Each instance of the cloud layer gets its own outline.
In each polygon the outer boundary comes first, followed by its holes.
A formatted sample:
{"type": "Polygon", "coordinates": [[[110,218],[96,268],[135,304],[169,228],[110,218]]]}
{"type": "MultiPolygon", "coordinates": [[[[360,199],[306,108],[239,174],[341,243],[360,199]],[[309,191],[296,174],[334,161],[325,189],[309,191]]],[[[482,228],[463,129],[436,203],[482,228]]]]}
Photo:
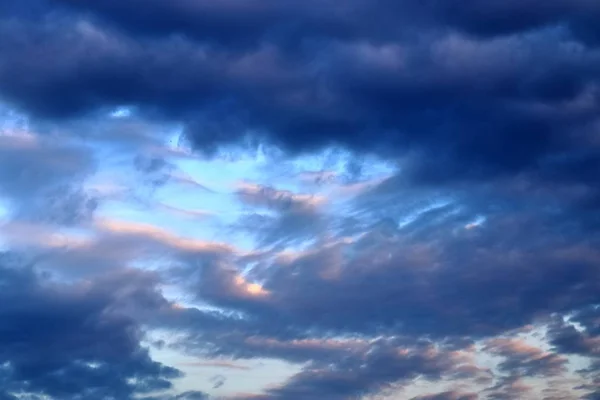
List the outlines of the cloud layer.
{"type": "Polygon", "coordinates": [[[596,1],[540,0],[350,0],[346,1],[204,0],[29,0],[0,6],[0,398],[89,400],[326,399],[337,400],[403,398],[417,400],[529,399],[600,399],[600,128],[600,6],[596,1]]]}

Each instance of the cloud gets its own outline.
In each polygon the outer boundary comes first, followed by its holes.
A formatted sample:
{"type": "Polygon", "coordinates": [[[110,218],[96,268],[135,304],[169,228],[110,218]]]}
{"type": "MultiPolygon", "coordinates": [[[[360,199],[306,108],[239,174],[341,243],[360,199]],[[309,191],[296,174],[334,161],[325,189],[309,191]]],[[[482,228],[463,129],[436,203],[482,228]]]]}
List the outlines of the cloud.
{"type": "Polygon", "coordinates": [[[388,1],[382,1],[375,6],[367,1],[355,0],[341,6],[333,2],[281,3],[273,1],[252,1],[248,2],[232,1],[217,5],[206,1],[190,3],[179,0],[167,6],[155,0],[144,4],[148,11],[138,19],[131,17],[140,6],[139,1],[133,0],[121,4],[114,0],[99,3],[90,1],[80,2],[61,0],[61,3],[76,9],[88,11],[134,34],[150,36],[176,34],[185,34],[198,39],[206,39],[228,46],[250,45],[263,40],[292,40],[307,36],[311,38],[328,37],[342,39],[364,36],[382,40],[396,37],[403,31],[391,23],[395,17],[411,28],[427,29],[432,27],[457,29],[481,37],[489,37],[512,34],[561,25],[570,30],[576,38],[592,43],[596,42],[598,32],[592,23],[593,18],[599,11],[596,3],[586,0],[574,3],[567,0],[513,2],[470,0],[457,7],[452,4],[433,2],[404,1],[398,4],[388,1]],[[378,31],[359,19],[362,13],[382,21],[378,31]]]}
{"type": "Polygon", "coordinates": [[[221,375],[216,375],[212,377],[211,376],[210,381],[213,385],[213,389],[217,389],[221,387],[226,383],[227,379],[225,376],[221,375]]]}
{"type": "Polygon", "coordinates": [[[250,367],[238,364],[232,362],[222,361],[213,361],[209,362],[195,362],[184,364],[188,366],[199,367],[206,367],[219,368],[237,370],[242,370],[244,371],[252,369],[250,367]]]}
{"type": "Polygon", "coordinates": [[[507,400],[517,398],[521,398],[528,395],[531,391],[531,386],[527,385],[520,377],[512,376],[501,380],[498,384],[486,390],[489,393],[488,398],[491,400],[507,400]]]}
{"type": "Polygon", "coordinates": [[[103,18],[114,23],[132,33],[153,36],[177,33],[199,38],[207,38],[229,45],[254,44],[257,40],[266,39],[279,30],[305,30],[311,28],[322,31],[331,30],[325,24],[319,23],[321,19],[336,21],[316,11],[316,6],[321,5],[325,11],[343,10],[344,7],[334,6],[333,2],[321,3],[309,2],[305,4],[283,4],[273,1],[229,1],[219,4],[203,1],[191,3],[180,1],[167,5],[157,1],[142,3],[136,0],[125,3],[106,1],[101,4],[73,2],[66,0],[60,3],[79,9],[90,11],[103,18]],[[143,6],[148,10],[141,19],[133,19],[130,15],[143,6]]]}
{"type": "MultiPolygon", "coordinates": [[[[598,255],[593,246],[594,239],[583,245],[574,237],[566,240],[545,222],[534,219],[527,220],[525,215],[510,217],[504,215],[486,220],[485,224],[475,230],[464,229],[466,222],[443,219],[412,239],[402,234],[380,235],[378,228],[356,240],[329,245],[315,244],[310,251],[290,260],[283,257],[271,262],[271,267],[257,271],[256,278],[269,296],[264,298],[250,298],[238,305],[239,309],[283,326],[330,331],[372,333],[391,331],[415,334],[486,337],[528,324],[557,310],[576,310],[593,300],[596,291],[598,255]],[[532,265],[544,265],[543,269],[530,269],[532,265]],[[511,257],[504,257],[510,251],[511,257]]],[[[203,298],[217,305],[231,305],[238,293],[221,285],[214,295],[207,291],[203,298]]],[[[215,265],[214,276],[226,277],[226,271],[215,265]]]]}
{"type": "Polygon", "coordinates": [[[235,231],[240,231],[255,236],[260,246],[272,246],[276,248],[283,248],[290,245],[300,244],[322,234],[326,231],[326,223],[323,211],[328,199],[324,196],[299,193],[286,190],[279,190],[271,187],[255,184],[243,183],[237,192],[237,198],[251,209],[230,227],[235,231]]]}
{"type": "Polygon", "coordinates": [[[29,268],[15,265],[14,257],[9,254],[3,254],[0,269],[1,300],[0,317],[3,321],[0,336],[3,345],[0,353],[2,390],[5,395],[27,393],[63,398],[110,399],[131,399],[135,394],[171,388],[170,380],[181,375],[180,371],[152,360],[147,349],[141,346],[142,332],[138,323],[124,311],[132,306],[141,311],[144,307],[164,305],[164,299],[149,286],[150,281],[139,273],[130,273],[126,280],[113,276],[90,285],[67,285],[48,281],[29,268]]]}
{"type": "Polygon", "coordinates": [[[253,184],[244,183],[238,191],[238,195],[241,201],[251,206],[262,207],[283,212],[293,212],[306,213],[310,214],[312,211],[325,203],[326,199],[321,196],[315,195],[298,194],[283,190],[278,190],[274,188],[253,184]]]}
{"type": "Polygon", "coordinates": [[[469,357],[459,352],[443,351],[425,343],[412,347],[403,347],[402,343],[391,340],[379,340],[370,344],[364,353],[360,353],[354,356],[349,354],[342,358],[330,363],[324,359],[322,364],[317,362],[304,370],[279,387],[268,390],[266,395],[254,397],[258,399],[303,399],[323,395],[333,399],[342,399],[359,398],[367,394],[377,393],[395,383],[404,384],[418,377],[432,381],[440,380],[444,376],[450,376],[457,373],[463,365],[472,363],[469,357]]]}
{"type": "Polygon", "coordinates": [[[467,393],[465,394],[454,391],[447,391],[449,392],[444,392],[436,394],[417,396],[411,400],[476,400],[480,397],[476,394],[472,393],[467,393]]]}
{"type": "Polygon", "coordinates": [[[190,391],[174,396],[173,400],[205,400],[209,399],[208,395],[202,392],[196,391],[190,391]]]}
{"type": "Polygon", "coordinates": [[[210,397],[206,393],[198,391],[186,391],[186,392],[172,396],[152,397],[142,399],[146,400],[210,400],[210,397]]]}
{"type": "Polygon", "coordinates": [[[490,341],[486,346],[485,350],[494,355],[503,357],[504,361],[499,364],[499,369],[504,372],[522,377],[540,376],[558,376],[565,372],[565,367],[568,361],[566,358],[550,352],[546,352],[519,339],[507,339],[497,338],[490,341]]]}
{"type": "MultiPolygon", "coordinates": [[[[254,399],[353,399],[389,395],[425,400],[458,400],[580,396],[596,399],[599,385],[600,189],[597,184],[600,167],[600,31],[595,23],[600,11],[595,1],[539,0],[389,1],[159,0],[33,0],[23,4],[0,4],[0,99],[20,114],[1,110],[5,127],[0,135],[0,199],[8,205],[1,227],[2,245],[36,263],[33,267],[0,265],[0,376],[0,399],[48,397],[70,400],[121,399],[171,400],[209,398],[211,382],[203,390],[178,393],[172,386],[182,372],[154,360],[142,344],[146,330],[167,335],[160,352],[175,351],[203,358],[200,364],[178,366],[183,369],[203,366],[240,368],[236,360],[276,359],[292,365],[288,380],[255,390],[254,399]],[[218,182],[224,151],[254,149],[262,167],[239,173],[233,194],[221,192],[192,210],[169,191],[163,198],[155,190],[175,187],[208,196],[211,191],[190,171],[204,155],[220,158],[218,167],[205,160],[206,181],[218,182]],[[216,233],[218,213],[230,206],[239,218],[216,233]],[[133,202],[145,205],[144,223],[128,220],[133,202]],[[170,141],[188,141],[194,151],[176,149],[170,141]],[[387,165],[386,172],[367,174],[376,161],[387,165]],[[201,239],[215,234],[227,238],[227,243],[201,239]],[[179,226],[171,214],[191,217],[179,226]],[[123,189],[117,198],[107,184],[123,189]],[[160,288],[178,299],[167,301],[160,288]]],[[[213,383],[220,392],[234,389],[233,377],[216,376],[213,383]]]]}
{"type": "Polygon", "coordinates": [[[558,351],[565,354],[577,354],[585,356],[594,357],[600,356],[600,337],[586,330],[582,331],[577,330],[572,324],[556,324],[550,328],[548,335],[551,343],[555,348],[558,351]]]}
{"type": "Polygon", "coordinates": [[[76,143],[70,142],[64,137],[46,137],[24,130],[7,129],[0,132],[0,196],[9,200],[13,218],[48,222],[66,225],[73,225],[90,219],[98,205],[98,200],[94,194],[86,192],[81,186],[84,179],[93,172],[94,164],[92,156],[88,148],[76,143]]]}
{"type": "Polygon", "coordinates": [[[0,227],[3,239],[13,247],[34,254],[41,254],[40,265],[61,274],[80,277],[101,274],[107,270],[118,270],[123,267],[131,266],[136,262],[154,263],[153,268],[165,263],[182,263],[199,262],[213,258],[240,257],[246,254],[228,244],[202,240],[180,236],[158,226],[123,220],[98,218],[91,224],[85,225],[86,231],[72,234],[57,232],[50,225],[10,222],[0,227]]]}
{"type": "MultiPolygon", "coordinates": [[[[73,7],[41,9],[45,17],[33,22],[26,18],[3,24],[2,93],[15,104],[37,116],[55,118],[79,116],[124,105],[136,106],[140,113],[182,123],[187,136],[204,152],[224,144],[267,141],[295,154],[335,144],[360,152],[375,153],[390,157],[411,155],[410,171],[419,180],[483,179],[539,169],[540,163],[586,148],[589,142],[581,133],[597,122],[598,52],[558,30],[528,29],[515,35],[474,38],[463,33],[473,20],[485,27],[495,26],[493,21],[552,21],[568,24],[587,12],[598,12],[594,4],[549,6],[530,0],[531,7],[510,3],[471,1],[450,13],[438,2],[426,8],[409,1],[400,6],[385,2],[378,6],[359,0],[344,5],[261,2],[193,3],[178,1],[167,5],[154,1],[144,5],[144,17],[129,18],[139,2],[131,0],[117,5],[114,1],[66,3],[73,7]],[[41,66],[35,61],[54,48],[62,61],[41,66]],[[367,14],[381,19],[376,31],[365,23],[367,14]],[[401,24],[396,21],[429,20],[428,24],[401,24]],[[235,40],[255,42],[249,46],[234,46],[235,40]]],[[[591,150],[593,160],[599,159],[597,146],[591,150]]],[[[586,24],[575,24],[581,32],[586,24]]],[[[559,172],[570,170],[563,164],[559,172]]]]}
{"type": "Polygon", "coordinates": [[[449,4],[436,3],[434,14],[441,21],[453,27],[474,35],[482,37],[491,37],[499,35],[507,35],[551,27],[566,27],[575,38],[590,44],[597,44],[599,32],[591,22],[600,10],[595,2],[585,1],[575,3],[564,0],[545,2],[534,0],[519,2],[487,1],[473,0],[464,3],[462,7],[453,7],[449,4]]]}
{"type": "MultiPolygon", "coordinates": [[[[346,357],[359,359],[375,345],[366,340],[326,339],[335,336],[357,335],[362,338],[384,335],[429,338],[435,342],[463,349],[474,340],[490,338],[482,351],[502,358],[495,364],[500,374],[495,385],[488,388],[490,398],[510,398],[530,390],[529,383],[516,378],[528,377],[549,380],[565,375],[569,352],[558,348],[548,352],[517,339],[497,337],[530,324],[544,324],[554,312],[571,314],[582,324],[590,325],[594,320],[586,305],[595,298],[599,256],[595,250],[595,236],[589,230],[573,231],[571,237],[559,234],[568,214],[546,218],[543,212],[502,209],[474,226],[469,225],[471,215],[455,205],[433,212],[426,212],[416,217],[415,226],[376,225],[355,239],[324,244],[318,243],[294,254],[257,253],[254,259],[263,263],[250,274],[257,286],[256,295],[248,295],[235,284],[245,266],[243,258],[212,264],[200,281],[212,283],[188,287],[200,298],[215,306],[239,312],[240,317],[227,332],[205,326],[205,330],[189,329],[181,344],[187,351],[204,356],[246,358],[270,357],[312,365],[284,385],[264,396],[301,396],[307,393],[347,393],[339,398],[353,398],[350,393],[376,393],[403,379],[389,377],[386,384],[359,379],[354,369],[314,370],[314,365],[336,365],[346,357]],[[544,265],[540,270],[531,265],[544,265]]],[[[474,384],[489,384],[494,377],[491,373],[473,363],[455,368],[456,379],[473,379],[474,384]]],[[[479,202],[474,199],[468,206],[476,206],[479,202]]]]}

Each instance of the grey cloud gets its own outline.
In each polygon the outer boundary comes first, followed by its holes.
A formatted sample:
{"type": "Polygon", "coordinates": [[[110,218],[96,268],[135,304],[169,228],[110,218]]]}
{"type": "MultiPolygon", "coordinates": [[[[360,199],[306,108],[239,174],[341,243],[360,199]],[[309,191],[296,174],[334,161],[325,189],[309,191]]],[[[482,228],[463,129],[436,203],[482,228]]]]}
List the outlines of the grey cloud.
{"type": "Polygon", "coordinates": [[[523,398],[525,396],[531,391],[531,386],[525,384],[521,378],[517,376],[511,376],[500,380],[496,385],[490,388],[486,389],[487,396],[489,400],[510,400],[523,398]]]}
{"type": "Polygon", "coordinates": [[[147,350],[141,346],[142,332],[138,323],[124,311],[135,303],[138,310],[148,307],[148,298],[161,299],[157,292],[150,294],[146,290],[143,274],[130,274],[127,281],[115,277],[104,280],[87,287],[83,284],[67,285],[45,280],[29,267],[20,266],[10,254],[3,254],[0,270],[0,283],[2,287],[0,317],[4,322],[0,331],[0,337],[3,345],[0,351],[0,360],[4,367],[0,371],[3,389],[8,394],[30,393],[68,399],[130,399],[137,393],[171,388],[170,380],[181,375],[179,371],[152,360],[147,350]]]}
{"type": "Polygon", "coordinates": [[[311,398],[322,395],[332,399],[350,399],[359,398],[367,394],[377,393],[393,384],[403,385],[418,377],[433,381],[439,380],[456,372],[459,366],[470,361],[459,354],[436,349],[432,346],[425,343],[420,346],[404,348],[401,344],[393,341],[382,340],[374,342],[362,356],[356,357],[348,356],[339,361],[332,364],[316,364],[306,369],[293,377],[281,387],[268,390],[266,396],[256,396],[257,399],[302,399],[311,398]]]}
{"type": "MultiPolygon", "coordinates": [[[[593,300],[597,281],[596,255],[593,236],[584,244],[554,234],[544,222],[526,215],[489,218],[484,225],[476,229],[469,229],[451,220],[450,226],[433,224],[428,236],[413,238],[365,235],[353,243],[341,243],[301,253],[290,261],[277,261],[259,277],[269,295],[261,298],[249,298],[240,306],[242,310],[284,325],[329,330],[371,333],[386,329],[444,337],[448,335],[492,335],[530,323],[539,317],[558,310],[575,310],[593,300]],[[543,270],[531,269],[532,264],[545,266],[543,270]],[[503,257],[506,252],[514,255],[510,258],[503,257]]],[[[214,300],[217,305],[235,295],[223,290],[214,300]]]]}
{"type": "Polygon", "coordinates": [[[240,231],[254,235],[261,246],[271,246],[277,248],[283,248],[288,245],[300,244],[320,236],[327,230],[326,218],[323,210],[327,202],[325,197],[282,190],[267,186],[252,184],[245,184],[237,191],[237,195],[241,202],[252,208],[231,227],[232,231],[240,231]],[[271,211],[275,214],[264,213],[264,210],[271,211]]]}
{"type": "Polygon", "coordinates": [[[455,391],[442,392],[442,393],[427,395],[418,396],[410,400],[475,400],[480,399],[478,395],[474,393],[462,393],[455,391]]]}

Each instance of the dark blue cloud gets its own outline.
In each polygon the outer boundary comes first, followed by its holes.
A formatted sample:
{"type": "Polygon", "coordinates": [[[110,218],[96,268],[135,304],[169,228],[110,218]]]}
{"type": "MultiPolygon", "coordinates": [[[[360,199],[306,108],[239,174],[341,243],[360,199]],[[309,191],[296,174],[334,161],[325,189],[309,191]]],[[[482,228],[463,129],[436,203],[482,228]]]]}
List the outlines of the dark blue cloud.
{"type": "Polygon", "coordinates": [[[488,0],[446,1],[433,0],[419,1],[410,0],[369,2],[362,0],[353,0],[342,4],[330,1],[320,2],[228,1],[215,4],[208,1],[187,2],[182,0],[170,2],[129,0],[125,3],[114,0],[91,1],[55,0],[46,2],[46,6],[62,7],[97,17],[133,34],[154,36],[158,35],[181,34],[200,40],[210,40],[223,45],[251,45],[261,41],[296,40],[327,37],[343,39],[365,36],[382,40],[393,40],[402,37],[403,30],[394,20],[415,29],[453,29],[484,38],[521,33],[551,27],[560,27],[568,30],[577,39],[589,43],[598,43],[598,30],[593,21],[599,17],[600,9],[593,0],[574,1],[564,0],[543,1],[537,0],[515,1],[488,0]],[[379,23],[376,27],[368,23],[367,17],[376,18],[379,23]]]}
{"type": "Polygon", "coordinates": [[[25,18],[2,24],[1,92],[11,101],[38,116],[57,118],[84,114],[124,104],[139,106],[140,110],[184,123],[189,137],[201,149],[244,140],[250,131],[260,140],[267,140],[296,153],[335,143],[357,150],[396,156],[410,152],[419,155],[415,173],[419,179],[451,180],[513,174],[525,170],[537,171],[545,160],[587,148],[593,160],[598,158],[597,144],[590,148],[589,138],[581,133],[597,122],[599,53],[559,32],[534,29],[554,21],[571,21],[574,16],[598,10],[592,3],[557,2],[551,6],[535,1],[521,3],[471,1],[449,13],[443,1],[425,4],[354,1],[344,5],[318,5],[293,2],[228,2],[216,5],[211,2],[141,2],[131,1],[47,2],[46,18],[32,24],[25,18]],[[383,22],[378,30],[366,28],[366,15],[407,15],[430,21],[413,32],[414,23],[388,30],[383,22]],[[517,31],[518,35],[476,39],[443,29],[446,23],[470,30],[470,20],[499,33],[517,31]],[[345,26],[354,33],[353,37],[310,28],[315,24],[322,27],[345,26]],[[228,43],[227,37],[254,38],[255,45],[241,48],[228,43]],[[300,46],[288,46],[285,39],[292,34],[305,39],[300,46]],[[55,54],[61,62],[35,62],[55,54]],[[277,26],[284,23],[299,30],[293,34],[277,26]],[[83,13],[59,6],[66,4],[83,13]]]}
{"type": "Polygon", "coordinates": [[[157,295],[147,291],[144,286],[149,283],[141,274],[131,274],[126,281],[119,278],[96,283],[90,287],[54,283],[44,278],[26,266],[21,266],[12,254],[2,254],[0,269],[0,343],[0,380],[4,396],[24,394],[34,394],[64,399],[106,400],[110,399],[119,400],[132,398],[137,394],[171,388],[170,379],[181,376],[181,372],[152,360],[147,349],[141,346],[142,332],[138,323],[122,311],[129,305],[146,301],[142,307],[147,306],[148,297],[160,300],[157,295]],[[117,293],[126,287],[126,297],[120,297],[117,293]]]}
{"type": "MultiPolygon", "coordinates": [[[[597,235],[586,229],[578,231],[558,214],[538,212],[512,214],[503,209],[480,226],[469,227],[470,217],[447,207],[444,213],[424,213],[410,226],[403,229],[376,226],[354,242],[315,247],[291,261],[280,260],[258,268],[254,276],[270,294],[263,296],[248,296],[235,284],[236,270],[230,260],[201,265],[201,279],[187,286],[198,298],[229,310],[240,311],[244,317],[228,326],[216,318],[211,321],[204,314],[201,328],[193,324],[177,327],[188,334],[180,345],[191,353],[205,356],[244,358],[272,357],[300,364],[310,362],[312,366],[264,398],[301,398],[309,393],[324,393],[344,399],[384,390],[390,382],[402,382],[402,375],[381,377],[382,371],[395,371],[393,366],[373,365],[374,375],[370,376],[364,363],[360,369],[351,363],[365,360],[365,354],[373,354],[377,344],[340,343],[338,347],[327,339],[352,335],[361,338],[392,335],[398,339],[389,349],[405,346],[422,350],[428,339],[447,349],[467,349],[477,339],[491,340],[484,350],[500,358],[495,375],[476,368],[465,367],[459,372],[487,385],[496,379],[485,395],[491,398],[515,398],[530,390],[521,378],[555,378],[566,374],[567,355],[576,354],[592,359],[597,356],[592,349],[599,342],[568,338],[569,330],[549,327],[549,339],[554,351],[544,351],[519,340],[502,338],[503,334],[531,325],[545,325],[553,315],[570,316],[589,332],[576,334],[588,337],[593,334],[594,312],[588,307],[598,300],[597,235]]],[[[411,363],[410,372],[419,368],[411,363]]]]}
{"type": "Polygon", "coordinates": [[[200,297],[223,307],[233,307],[286,327],[298,326],[300,330],[317,329],[323,331],[376,333],[382,331],[407,333],[440,337],[453,336],[485,337],[535,322],[538,318],[556,312],[571,312],[585,307],[597,299],[599,271],[594,255],[598,237],[584,230],[567,238],[560,233],[569,228],[570,221],[542,220],[536,214],[524,214],[490,216],[484,225],[475,229],[467,229],[468,219],[453,219],[451,214],[427,227],[427,219],[438,217],[425,215],[415,225],[426,226],[411,239],[404,236],[411,231],[399,230],[392,236],[381,234],[377,228],[354,243],[342,243],[310,251],[288,263],[276,262],[256,276],[272,294],[269,298],[242,298],[231,282],[233,276],[227,268],[218,263],[205,267],[204,283],[195,288],[200,297]]]}
{"type": "Polygon", "coordinates": [[[516,1],[486,0],[468,0],[464,2],[446,1],[423,1],[424,8],[428,11],[433,11],[437,21],[476,36],[489,37],[527,32],[545,28],[561,28],[569,30],[576,39],[591,43],[597,43],[598,31],[592,21],[598,17],[600,10],[596,2],[587,0],[576,2],[565,0],[542,1],[536,0],[516,1]]]}

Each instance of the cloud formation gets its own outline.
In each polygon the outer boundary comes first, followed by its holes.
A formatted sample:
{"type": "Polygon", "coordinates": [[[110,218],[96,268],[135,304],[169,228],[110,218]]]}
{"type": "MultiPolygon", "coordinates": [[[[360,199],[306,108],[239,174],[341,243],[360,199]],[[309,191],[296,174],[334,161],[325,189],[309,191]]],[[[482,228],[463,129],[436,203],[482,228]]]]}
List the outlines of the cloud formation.
{"type": "MultiPolygon", "coordinates": [[[[476,20],[487,28],[495,25],[491,19],[514,22],[526,16],[561,27],[577,16],[597,12],[595,5],[548,7],[531,0],[529,6],[471,1],[451,13],[438,2],[426,7],[413,2],[375,4],[354,0],[344,5],[286,2],[228,2],[218,6],[207,2],[145,3],[143,17],[132,11],[139,8],[138,2],[49,2],[55,6],[41,7],[36,18],[21,18],[3,23],[3,93],[16,104],[41,116],[59,118],[128,104],[185,124],[188,136],[202,149],[256,135],[296,153],[331,144],[390,155],[415,153],[418,176],[444,180],[462,177],[480,178],[530,169],[549,158],[590,143],[590,136],[581,133],[596,122],[597,50],[558,29],[497,28],[512,34],[475,38],[460,32],[472,31],[470,21],[476,20]],[[41,64],[32,62],[54,47],[63,57],[60,63],[41,64]],[[366,24],[367,15],[382,20],[375,31],[366,24]],[[444,169],[429,164],[431,157],[444,162],[444,169]],[[241,47],[225,39],[254,42],[241,47]],[[395,24],[412,19],[421,23],[395,24]]],[[[575,24],[578,32],[586,31],[585,24],[575,24]]],[[[530,27],[547,26],[541,22],[530,27]]]]}
{"type": "Polygon", "coordinates": [[[595,0],[345,0],[219,0],[28,0],[0,5],[0,398],[88,400],[339,399],[403,398],[417,400],[600,399],[600,67],[600,7],[595,0]]]}
{"type": "Polygon", "coordinates": [[[67,399],[130,399],[135,395],[172,387],[169,380],[182,374],[176,369],[151,360],[147,349],[140,345],[142,332],[138,323],[124,312],[127,307],[161,306],[162,297],[147,290],[147,278],[138,273],[130,273],[125,276],[110,277],[90,285],[62,285],[43,278],[28,268],[16,265],[12,254],[2,254],[0,272],[1,296],[0,317],[3,321],[0,336],[2,342],[0,378],[4,395],[17,394],[34,394],[67,399]]]}

